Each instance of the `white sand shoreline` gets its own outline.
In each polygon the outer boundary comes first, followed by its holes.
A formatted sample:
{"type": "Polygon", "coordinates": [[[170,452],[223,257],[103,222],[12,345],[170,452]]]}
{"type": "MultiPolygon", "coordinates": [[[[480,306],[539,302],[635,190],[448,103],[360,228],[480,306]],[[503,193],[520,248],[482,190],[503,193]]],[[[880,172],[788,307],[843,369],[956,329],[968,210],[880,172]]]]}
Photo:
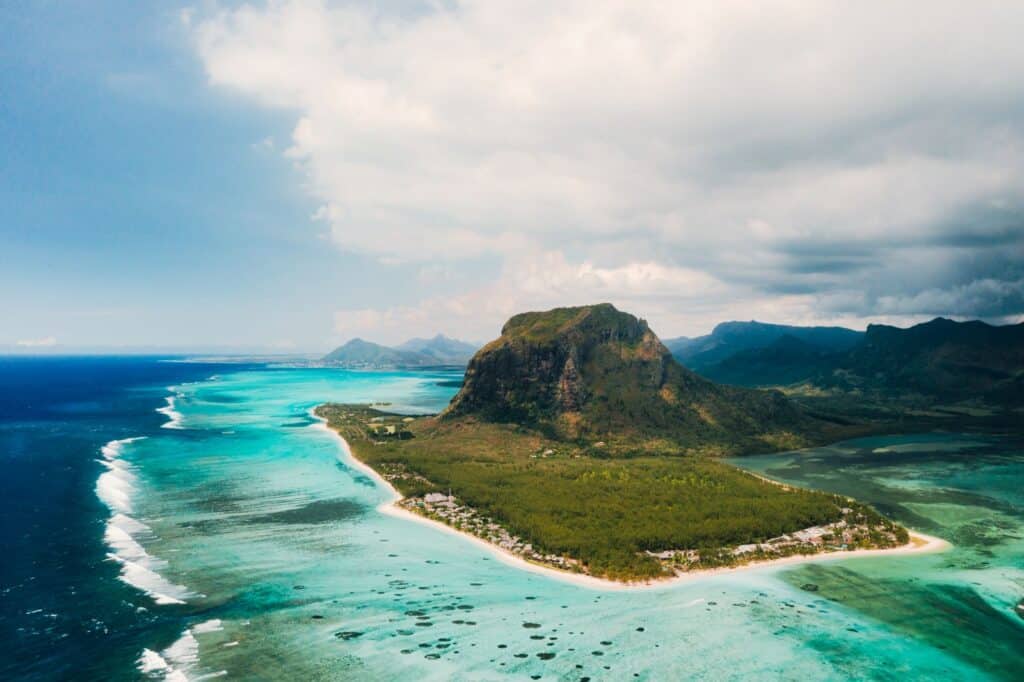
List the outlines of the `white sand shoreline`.
{"type": "Polygon", "coordinates": [[[399,491],[371,467],[355,457],[346,440],[337,432],[329,427],[325,419],[317,416],[313,407],[309,413],[318,423],[312,426],[330,433],[339,442],[346,463],[364,473],[388,491],[393,499],[381,503],[377,508],[381,513],[426,525],[477,544],[507,565],[587,588],[608,591],[666,588],[703,578],[757,569],[765,569],[806,562],[835,560],[885,555],[899,555],[929,553],[944,551],[953,546],[943,539],[910,530],[910,541],[904,546],[886,549],[864,549],[791,556],[752,562],[738,566],[694,570],[670,577],[647,581],[623,582],[566,571],[530,562],[474,535],[457,530],[446,524],[409,511],[396,505],[404,498],[399,491]]]}

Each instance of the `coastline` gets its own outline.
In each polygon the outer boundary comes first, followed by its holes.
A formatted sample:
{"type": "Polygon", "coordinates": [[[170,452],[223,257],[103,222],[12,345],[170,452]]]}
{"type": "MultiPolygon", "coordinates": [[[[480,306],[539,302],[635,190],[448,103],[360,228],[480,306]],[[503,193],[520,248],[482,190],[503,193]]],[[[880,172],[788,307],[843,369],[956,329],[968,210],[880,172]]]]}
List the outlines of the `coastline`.
{"type": "MultiPolygon", "coordinates": [[[[610,591],[667,588],[683,583],[719,575],[757,569],[766,569],[799,563],[873,556],[917,554],[940,552],[953,547],[948,541],[908,529],[910,541],[901,547],[829,552],[807,555],[796,555],[751,562],[737,566],[702,569],[680,573],[674,576],[645,581],[624,582],[571,572],[531,562],[472,534],[463,532],[443,523],[406,510],[396,504],[405,498],[396,488],[371,467],[360,460],[354,455],[346,440],[336,431],[329,427],[326,420],[314,412],[319,405],[309,409],[309,415],[318,422],[311,426],[330,433],[339,443],[345,463],[365,474],[389,492],[392,499],[382,502],[376,509],[383,514],[426,525],[477,544],[507,565],[579,586],[597,590],[610,591]]],[[[787,485],[780,482],[764,478],[778,485],[787,485]]]]}

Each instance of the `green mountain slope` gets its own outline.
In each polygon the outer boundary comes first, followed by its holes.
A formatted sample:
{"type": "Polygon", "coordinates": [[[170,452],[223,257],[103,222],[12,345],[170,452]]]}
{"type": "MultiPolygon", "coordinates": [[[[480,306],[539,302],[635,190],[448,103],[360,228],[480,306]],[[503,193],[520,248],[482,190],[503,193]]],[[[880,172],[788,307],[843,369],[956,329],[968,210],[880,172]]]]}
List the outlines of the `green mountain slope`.
{"type": "Polygon", "coordinates": [[[686,367],[711,378],[716,365],[741,352],[771,347],[787,337],[794,339],[804,344],[816,354],[841,352],[846,351],[860,343],[865,334],[842,327],[809,327],[763,323],[755,321],[743,322],[734,321],[719,323],[709,335],[692,338],[679,338],[666,340],[665,344],[677,359],[686,367]]]}
{"type": "Polygon", "coordinates": [[[829,351],[786,334],[765,347],[740,350],[719,361],[704,367],[701,371],[701,375],[715,382],[735,385],[756,387],[783,386],[803,381],[835,368],[844,356],[840,353],[829,351]]]}
{"type": "Polygon", "coordinates": [[[1024,325],[993,326],[980,321],[958,322],[942,318],[904,329],[883,325],[870,325],[863,342],[842,358],[835,370],[817,376],[814,383],[831,388],[889,393],[917,393],[950,400],[978,398],[992,402],[1017,405],[1024,404],[1024,325]]]}
{"type": "Polygon", "coordinates": [[[681,366],[643,320],[617,310],[610,303],[516,315],[505,324],[501,336],[481,349],[469,363],[463,387],[442,417],[474,416],[489,421],[530,425],[558,438],[606,442],[611,451],[636,450],[697,451],[715,454],[794,447],[808,443],[821,426],[780,393],[718,385],[681,366]]]}

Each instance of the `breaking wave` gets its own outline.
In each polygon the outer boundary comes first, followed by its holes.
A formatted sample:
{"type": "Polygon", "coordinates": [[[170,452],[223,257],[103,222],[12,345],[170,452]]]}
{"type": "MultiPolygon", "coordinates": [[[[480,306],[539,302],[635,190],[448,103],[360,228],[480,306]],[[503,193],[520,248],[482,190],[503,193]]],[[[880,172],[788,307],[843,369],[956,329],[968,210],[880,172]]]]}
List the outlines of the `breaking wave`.
{"type": "Polygon", "coordinates": [[[145,648],[137,661],[137,668],[146,678],[174,682],[186,682],[190,680],[206,679],[226,675],[226,671],[196,675],[199,662],[199,642],[195,636],[222,630],[221,620],[213,619],[185,629],[179,639],[165,649],[159,652],[145,648]]]}
{"type": "Polygon", "coordinates": [[[156,409],[157,412],[163,414],[168,417],[168,421],[161,425],[162,428],[173,429],[183,429],[183,416],[176,408],[176,401],[185,395],[170,387],[168,388],[175,393],[165,398],[166,406],[156,409]]]}
{"type": "Polygon", "coordinates": [[[132,517],[134,497],[138,489],[138,477],[131,462],[123,458],[125,446],[143,438],[129,438],[110,441],[101,448],[102,464],[108,469],[99,476],[96,485],[96,494],[112,511],[106,525],[104,539],[109,549],[108,558],[119,563],[121,567],[120,580],[146,593],[158,604],[184,604],[186,599],[194,595],[184,586],[174,584],[159,574],[159,570],[166,566],[166,562],[149,554],[139,541],[153,535],[151,529],[145,524],[132,517]]]}

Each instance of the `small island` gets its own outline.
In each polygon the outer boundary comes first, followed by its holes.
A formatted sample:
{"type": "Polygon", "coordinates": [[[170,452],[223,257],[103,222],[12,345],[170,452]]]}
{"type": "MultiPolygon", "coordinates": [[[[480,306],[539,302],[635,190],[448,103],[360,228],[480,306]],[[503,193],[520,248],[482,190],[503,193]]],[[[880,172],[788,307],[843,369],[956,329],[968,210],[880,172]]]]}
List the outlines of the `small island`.
{"type": "Polygon", "coordinates": [[[397,491],[399,508],[475,537],[508,554],[540,566],[623,583],[654,581],[701,571],[809,555],[910,547],[910,533],[868,506],[841,496],[778,484],[719,461],[716,456],[786,449],[837,438],[839,426],[807,413],[778,392],[715,385],[680,366],[643,321],[605,304],[515,316],[506,324],[499,339],[486,346],[471,360],[463,387],[442,415],[396,415],[379,406],[324,404],[314,413],[347,442],[352,454],[397,491]]]}

